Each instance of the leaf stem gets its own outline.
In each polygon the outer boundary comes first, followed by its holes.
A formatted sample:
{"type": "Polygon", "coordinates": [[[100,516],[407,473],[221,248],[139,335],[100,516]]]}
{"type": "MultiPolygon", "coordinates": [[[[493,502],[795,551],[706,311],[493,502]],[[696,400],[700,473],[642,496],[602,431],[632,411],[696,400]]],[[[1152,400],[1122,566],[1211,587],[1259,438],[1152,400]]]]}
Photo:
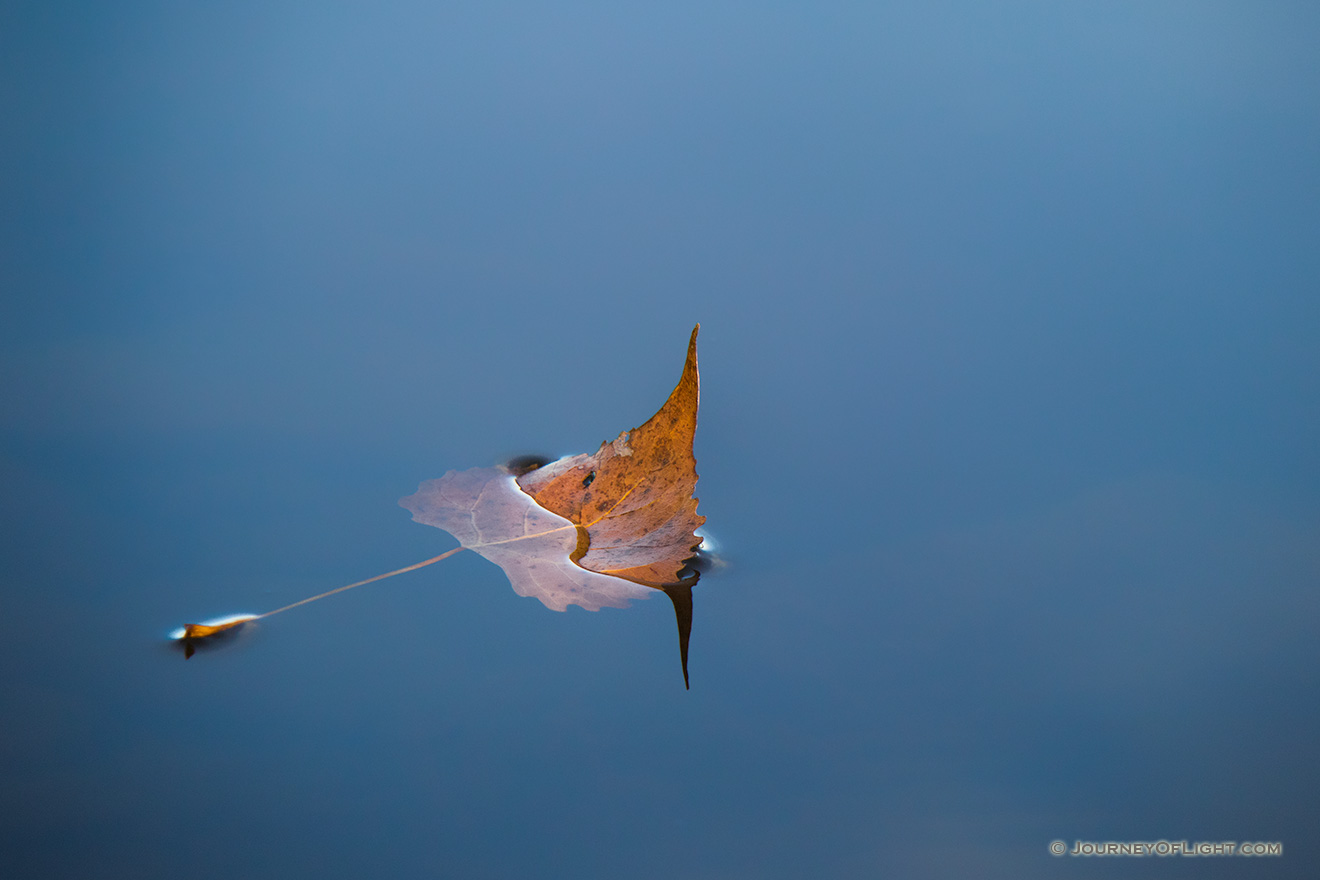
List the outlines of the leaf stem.
{"type": "Polygon", "coordinates": [[[347,590],[370,583],[397,575],[405,573],[436,563],[457,553],[466,548],[460,546],[433,558],[406,567],[333,589],[307,598],[257,616],[255,619],[263,619],[347,590]]]}

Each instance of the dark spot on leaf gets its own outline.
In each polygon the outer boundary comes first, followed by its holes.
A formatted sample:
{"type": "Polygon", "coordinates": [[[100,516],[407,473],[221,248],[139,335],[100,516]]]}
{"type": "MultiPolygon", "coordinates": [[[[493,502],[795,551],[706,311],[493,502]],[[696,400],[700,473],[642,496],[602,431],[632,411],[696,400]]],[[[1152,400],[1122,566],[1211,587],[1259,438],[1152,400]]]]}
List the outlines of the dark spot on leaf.
{"type": "Polygon", "coordinates": [[[583,479],[582,484],[583,488],[590,486],[593,481],[594,481],[597,473],[593,470],[583,479]]]}
{"type": "Polygon", "coordinates": [[[550,459],[537,455],[522,455],[512,459],[505,464],[505,469],[515,477],[520,477],[549,463],[550,459]]]}

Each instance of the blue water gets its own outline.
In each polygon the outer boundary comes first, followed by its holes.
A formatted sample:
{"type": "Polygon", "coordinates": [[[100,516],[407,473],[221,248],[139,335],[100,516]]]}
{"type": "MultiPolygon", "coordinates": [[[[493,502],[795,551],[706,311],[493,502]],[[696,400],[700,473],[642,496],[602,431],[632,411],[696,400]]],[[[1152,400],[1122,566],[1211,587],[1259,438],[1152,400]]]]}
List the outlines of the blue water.
{"type": "Polygon", "coordinates": [[[0,97],[9,125],[0,150],[0,572],[0,874],[16,877],[348,878],[1312,877],[1317,856],[1320,628],[1320,329],[1318,13],[1306,4],[592,4],[128,5],[12,6],[0,20],[0,97]],[[669,601],[562,615],[514,594],[499,568],[470,553],[258,622],[185,662],[165,636],[183,623],[263,610],[438,555],[456,542],[397,507],[424,480],[520,455],[584,453],[651,416],[678,379],[690,327],[701,321],[697,496],[726,563],[698,584],[686,692],[669,601]],[[1281,841],[1282,857],[1051,857],[1054,841],[1281,841]]]}

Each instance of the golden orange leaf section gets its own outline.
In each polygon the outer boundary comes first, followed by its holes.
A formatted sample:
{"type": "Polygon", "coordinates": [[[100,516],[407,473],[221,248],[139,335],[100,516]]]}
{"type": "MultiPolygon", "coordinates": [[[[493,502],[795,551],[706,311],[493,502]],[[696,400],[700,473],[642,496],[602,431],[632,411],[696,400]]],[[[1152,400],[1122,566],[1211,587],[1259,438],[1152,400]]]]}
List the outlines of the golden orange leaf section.
{"type": "Polygon", "coordinates": [[[212,639],[219,641],[234,634],[247,623],[257,619],[257,615],[244,614],[221,620],[216,620],[209,623],[197,623],[187,624],[170,637],[176,639],[184,650],[185,658],[191,658],[197,647],[208,643],[212,639]]]}
{"type": "Polygon", "coordinates": [[[183,639],[199,639],[212,636],[222,632],[242,626],[248,620],[238,620],[217,625],[191,624],[185,625],[183,639]]]}
{"type": "Polygon", "coordinates": [[[696,347],[699,324],[692,332],[682,376],[663,407],[644,424],[602,444],[597,452],[564,458],[518,477],[517,484],[541,506],[576,524],[580,539],[571,559],[587,570],[622,578],[659,589],[695,581],[680,577],[680,572],[701,542],[693,533],[706,519],[697,513],[698,500],[693,495],[697,478],[693,448],[699,402],[699,381],[696,347]]]}

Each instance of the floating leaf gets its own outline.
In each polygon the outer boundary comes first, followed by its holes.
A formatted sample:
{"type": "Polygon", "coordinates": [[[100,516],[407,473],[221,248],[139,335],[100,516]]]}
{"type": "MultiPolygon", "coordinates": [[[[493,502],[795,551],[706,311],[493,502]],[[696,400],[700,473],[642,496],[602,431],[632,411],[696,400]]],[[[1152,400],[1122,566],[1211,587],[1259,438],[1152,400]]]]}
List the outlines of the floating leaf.
{"type": "Polygon", "coordinates": [[[697,478],[692,448],[700,399],[696,351],[698,327],[692,331],[682,377],[664,405],[648,422],[601,445],[595,454],[571,456],[549,463],[527,457],[503,467],[450,471],[440,478],[423,482],[416,493],[399,501],[417,521],[449,531],[462,545],[425,561],[308,597],[260,615],[240,615],[182,627],[170,634],[191,658],[196,647],[235,633],[246,622],[269,617],[356,587],[433,564],[467,548],[500,565],[518,595],[536,597],[552,610],[563,611],[571,604],[593,611],[606,607],[623,607],[660,589],[674,604],[679,633],[681,662],[686,686],[688,644],[692,618],[692,589],[703,566],[696,530],[704,523],[693,494],[697,478]]]}
{"type": "Polygon", "coordinates": [[[463,545],[502,567],[518,595],[536,597],[553,610],[563,611],[571,603],[590,610],[626,606],[630,599],[646,598],[652,590],[664,590],[674,604],[679,629],[681,662],[687,683],[687,648],[692,616],[691,588],[700,575],[688,565],[702,541],[693,533],[704,522],[692,493],[697,479],[692,448],[699,402],[696,340],[699,327],[692,332],[682,377],[663,407],[643,425],[602,444],[595,454],[570,456],[514,477],[508,468],[481,468],[451,473],[420,485],[418,492],[399,501],[417,521],[447,530],[463,545]]]}

